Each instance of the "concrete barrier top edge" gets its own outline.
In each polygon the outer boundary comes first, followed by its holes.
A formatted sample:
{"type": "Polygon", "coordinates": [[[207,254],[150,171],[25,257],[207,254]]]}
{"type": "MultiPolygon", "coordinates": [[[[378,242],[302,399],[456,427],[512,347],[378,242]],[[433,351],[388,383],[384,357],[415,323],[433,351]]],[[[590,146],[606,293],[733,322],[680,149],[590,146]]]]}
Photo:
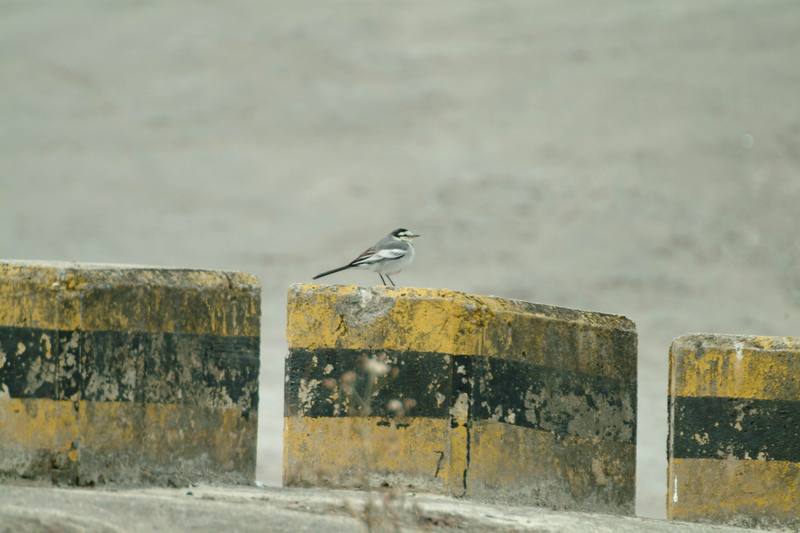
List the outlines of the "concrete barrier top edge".
{"type": "Polygon", "coordinates": [[[100,331],[134,331],[154,333],[181,333],[204,334],[228,337],[257,337],[260,333],[260,310],[261,290],[259,280],[250,274],[207,270],[169,269],[115,265],[92,265],[88,267],[80,263],[14,262],[0,260],[0,326],[45,329],[100,331]]]}
{"type": "Polygon", "coordinates": [[[7,279],[29,277],[34,273],[59,281],[73,280],[77,286],[136,285],[161,285],[178,286],[184,288],[211,288],[216,286],[228,288],[249,289],[261,289],[261,283],[257,276],[245,272],[177,267],[99,263],[87,263],[62,261],[12,260],[0,259],[0,276],[7,279]]]}
{"type": "Polygon", "coordinates": [[[707,349],[728,350],[733,351],[745,349],[755,351],[787,351],[800,350],[800,336],[768,336],[752,335],[705,333],[693,333],[674,338],[671,344],[671,350],[675,351],[685,348],[693,349],[700,347],[707,349]]]}
{"type": "Polygon", "coordinates": [[[800,376],[797,371],[800,366],[800,337],[778,337],[698,334],[680,337],[674,340],[669,350],[670,372],[669,395],[684,397],[718,397],[797,401],[800,397],[800,376]]]}
{"type": "Polygon", "coordinates": [[[636,333],[636,325],[632,320],[622,315],[593,311],[589,311],[490,295],[479,295],[443,288],[395,287],[374,286],[370,287],[351,285],[328,285],[300,283],[290,285],[288,292],[289,298],[302,295],[349,296],[359,294],[363,298],[378,297],[401,298],[421,300],[448,300],[466,305],[478,305],[496,313],[505,313],[535,315],[545,319],[572,321],[586,320],[592,322],[592,326],[618,329],[636,333]]]}

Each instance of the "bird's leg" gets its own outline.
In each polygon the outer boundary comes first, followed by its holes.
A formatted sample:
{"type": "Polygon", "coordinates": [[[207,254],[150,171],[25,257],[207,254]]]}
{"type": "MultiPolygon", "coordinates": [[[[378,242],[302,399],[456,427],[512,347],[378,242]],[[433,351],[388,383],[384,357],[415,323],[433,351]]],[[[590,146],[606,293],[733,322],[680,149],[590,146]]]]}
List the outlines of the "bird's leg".
{"type": "Polygon", "coordinates": [[[386,286],[386,282],[381,273],[378,273],[380,277],[380,279],[381,279],[384,286],[386,286]]]}
{"type": "Polygon", "coordinates": [[[395,283],[393,281],[389,275],[387,273],[386,278],[388,278],[390,282],[393,287],[396,287],[395,283]]]}

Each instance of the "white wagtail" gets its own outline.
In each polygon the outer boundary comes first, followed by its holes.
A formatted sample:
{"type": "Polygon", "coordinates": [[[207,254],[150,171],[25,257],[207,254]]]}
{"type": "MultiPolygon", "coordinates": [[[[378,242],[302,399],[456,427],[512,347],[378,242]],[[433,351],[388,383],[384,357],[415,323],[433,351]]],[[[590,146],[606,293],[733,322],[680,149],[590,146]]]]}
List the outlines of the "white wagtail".
{"type": "Polygon", "coordinates": [[[403,228],[393,231],[374,245],[366,250],[348,264],[316,275],[313,279],[317,279],[337,272],[353,268],[368,269],[378,273],[384,285],[386,285],[385,276],[394,287],[395,284],[389,275],[398,273],[412,262],[415,252],[411,241],[415,238],[421,236],[403,228]]]}

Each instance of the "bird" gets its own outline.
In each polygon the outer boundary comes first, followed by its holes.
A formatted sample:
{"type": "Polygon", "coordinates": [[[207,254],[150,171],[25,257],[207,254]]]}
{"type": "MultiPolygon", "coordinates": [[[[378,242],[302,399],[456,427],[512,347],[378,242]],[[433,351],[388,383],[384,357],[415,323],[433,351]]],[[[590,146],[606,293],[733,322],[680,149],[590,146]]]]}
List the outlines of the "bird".
{"type": "Polygon", "coordinates": [[[397,274],[413,261],[415,251],[411,241],[420,236],[404,228],[400,228],[391,232],[346,265],[323,272],[313,277],[314,280],[338,272],[354,268],[371,270],[378,273],[385,287],[387,278],[392,286],[396,286],[390,275],[397,274]]]}

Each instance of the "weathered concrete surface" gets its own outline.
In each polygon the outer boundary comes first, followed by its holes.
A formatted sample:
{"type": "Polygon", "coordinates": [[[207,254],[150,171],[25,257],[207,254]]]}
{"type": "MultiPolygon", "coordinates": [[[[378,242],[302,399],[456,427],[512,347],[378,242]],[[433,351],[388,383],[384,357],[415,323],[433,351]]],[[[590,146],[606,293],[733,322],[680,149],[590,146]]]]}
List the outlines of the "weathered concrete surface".
{"type": "Polygon", "coordinates": [[[263,532],[363,532],[371,525],[372,531],[531,531],[539,533],[580,533],[593,532],[616,533],[700,533],[707,532],[732,533],[748,531],[744,529],[598,514],[553,511],[544,508],[482,504],[467,500],[423,494],[402,494],[384,491],[370,493],[338,490],[305,489],[192,487],[187,489],[141,489],[137,490],[59,489],[38,486],[0,485],[0,533],[76,532],[89,531],[100,533],[170,531],[216,532],[220,531],[263,532]]]}
{"type": "MultiPolygon", "coordinates": [[[[264,285],[258,479],[280,484],[286,287],[348,260],[391,229],[403,225],[422,233],[414,265],[394,280],[403,285],[449,288],[584,309],[598,309],[635,317],[639,335],[638,514],[665,516],[667,361],[664,351],[674,337],[690,331],[732,331],[776,335],[795,334],[800,318],[800,237],[795,222],[800,201],[799,1],[705,0],[566,2],[559,0],[456,0],[403,2],[247,0],[209,2],[117,0],[17,1],[3,1],[0,34],[0,256],[196,266],[258,273],[264,285]]],[[[339,273],[332,283],[371,284],[378,278],[370,272],[339,273]]]]}
{"type": "Polygon", "coordinates": [[[675,339],[670,350],[668,517],[675,519],[722,523],[752,527],[783,527],[794,530],[800,529],[800,338],[782,337],[756,337],[725,335],[691,335],[675,339]]]}
{"type": "Polygon", "coordinates": [[[289,346],[286,368],[284,453],[285,484],[330,487],[390,486],[507,503],[523,503],[565,509],[632,514],[634,510],[636,421],[636,325],[621,317],[444,290],[345,286],[296,285],[289,290],[287,335],[289,346]]]}
{"type": "Polygon", "coordinates": [[[251,483],[255,472],[259,365],[260,287],[253,275],[226,272],[67,263],[0,262],[0,476],[38,478],[83,485],[109,482],[183,484],[196,479],[251,483]]]}

